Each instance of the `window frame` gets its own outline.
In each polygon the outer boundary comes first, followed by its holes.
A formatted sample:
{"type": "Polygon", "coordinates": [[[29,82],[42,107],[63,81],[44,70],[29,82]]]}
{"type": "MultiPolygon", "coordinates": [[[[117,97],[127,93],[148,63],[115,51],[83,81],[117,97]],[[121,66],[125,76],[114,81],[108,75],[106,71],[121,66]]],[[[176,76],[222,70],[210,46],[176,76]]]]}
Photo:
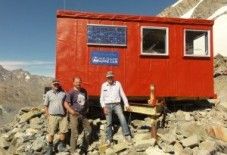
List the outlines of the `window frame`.
{"type": "Polygon", "coordinates": [[[162,27],[158,26],[141,26],[140,33],[141,33],[140,36],[141,37],[140,44],[140,55],[145,56],[169,56],[169,27],[165,27],[161,26],[162,27]],[[155,29],[162,30],[166,30],[165,43],[166,41],[165,47],[166,51],[165,54],[160,54],[154,53],[156,54],[150,53],[144,53],[143,50],[143,29],[155,29]]]}
{"type": "Polygon", "coordinates": [[[183,47],[184,45],[183,50],[184,50],[183,53],[184,57],[198,57],[209,58],[211,55],[210,42],[211,44],[210,39],[210,30],[198,29],[184,29],[184,38],[183,42],[184,40],[183,47]],[[208,40],[207,44],[208,42],[208,48],[207,46],[208,50],[207,48],[208,52],[208,55],[194,55],[196,54],[191,55],[186,53],[186,31],[201,32],[207,32],[208,36],[207,34],[208,39],[206,40],[208,40]]]}

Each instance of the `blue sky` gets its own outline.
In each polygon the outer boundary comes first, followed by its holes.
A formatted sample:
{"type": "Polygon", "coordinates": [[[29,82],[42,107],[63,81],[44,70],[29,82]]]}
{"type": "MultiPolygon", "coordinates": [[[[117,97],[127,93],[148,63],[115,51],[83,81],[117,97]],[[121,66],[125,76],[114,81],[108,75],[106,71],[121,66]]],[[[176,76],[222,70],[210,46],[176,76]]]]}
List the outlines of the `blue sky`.
{"type": "Polygon", "coordinates": [[[85,11],[101,12],[146,15],[155,15],[168,6],[176,2],[176,0],[19,0],[0,0],[0,65],[2,65],[8,69],[13,69],[22,68],[34,74],[50,76],[54,76],[55,62],[55,53],[56,11],[59,9],[65,9],[85,11]]]}

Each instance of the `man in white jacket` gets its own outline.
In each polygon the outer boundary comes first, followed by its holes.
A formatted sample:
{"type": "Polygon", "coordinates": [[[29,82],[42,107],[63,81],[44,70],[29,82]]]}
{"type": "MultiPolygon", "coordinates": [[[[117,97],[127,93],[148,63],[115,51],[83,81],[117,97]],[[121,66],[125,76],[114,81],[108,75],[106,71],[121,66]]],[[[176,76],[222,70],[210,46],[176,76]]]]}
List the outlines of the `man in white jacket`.
{"type": "Polygon", "coordinates": [[[101,89],[100,102],[103,109],[104,113],[106,117],[107,123],[106,133],[107,145],[110,145],[113,139],[112,122],[112,114],[113,112],[117,115],[121,125],[123,133],[127,142],[131,142],[131,134],[128,126],[120,103],[122,97],[126,110],[130,111],[130,107],[126,96],[120,82],[114,80],[114,75],[112,71],[108,71],[106,75],[107,81],[103,83],[101,89]]]}

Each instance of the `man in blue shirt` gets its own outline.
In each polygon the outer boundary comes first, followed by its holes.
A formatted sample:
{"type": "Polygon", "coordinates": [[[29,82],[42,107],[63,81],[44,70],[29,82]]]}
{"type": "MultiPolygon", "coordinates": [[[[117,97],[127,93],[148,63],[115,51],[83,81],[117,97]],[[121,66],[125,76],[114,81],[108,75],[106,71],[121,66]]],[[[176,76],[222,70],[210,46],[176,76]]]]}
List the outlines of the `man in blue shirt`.
{"type": "Polygon", "coordinates": [[[78,127],[80,122],[83,126],[83,127],[85,134],[85,140],[84,144],[85,144],[81,149],[81,151],[86,153],[86,151],[89,141],[89,136],[91,132],[91,127],[89,122],[87,118],[86,119],[86,115],[88,111],[88,96],[87,91],[83,88],[81,86],[81,82],[82,82],[80,77],[75,77],[73,81],[73,89],[67,93],[65,103],[64,102],[65,107],[68,111],[70,115],[71,136],[70,143],[71,149],[71,153],[76,152],[78,135],[78,127]]]}

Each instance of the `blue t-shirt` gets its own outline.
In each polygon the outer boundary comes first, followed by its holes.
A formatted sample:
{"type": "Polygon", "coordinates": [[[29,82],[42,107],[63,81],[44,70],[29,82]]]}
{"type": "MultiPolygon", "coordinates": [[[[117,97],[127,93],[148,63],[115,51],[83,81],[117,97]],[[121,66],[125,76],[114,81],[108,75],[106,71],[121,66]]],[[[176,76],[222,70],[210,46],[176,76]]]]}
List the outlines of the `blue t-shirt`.
{"type": "Polygon", "coordinates": [[[82,87],[80,91],[74,90],[74,89],[70,91],[66,94],[66,98],[65,101],[71,104],[74,110],[78,112],[83,115],[84,114],[86,114],[88,103],[87,91],[83,88],[82,87]]]}

